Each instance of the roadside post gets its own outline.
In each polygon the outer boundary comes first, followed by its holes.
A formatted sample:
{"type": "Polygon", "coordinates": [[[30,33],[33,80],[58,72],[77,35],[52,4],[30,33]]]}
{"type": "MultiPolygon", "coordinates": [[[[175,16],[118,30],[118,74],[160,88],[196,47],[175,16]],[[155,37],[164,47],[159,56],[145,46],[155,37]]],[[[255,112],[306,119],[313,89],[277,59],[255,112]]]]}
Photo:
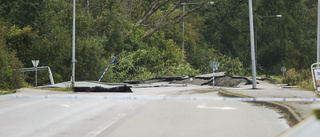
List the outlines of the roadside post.
{"type": "Polygon", "coordinates": [[[213,85],[213,89],[214,87],[214,83],[215,77],[214,79],[215,75],[214,74],[216,69],[218,69],[219,64],[215,61],[211,61],[210,64],[211,69],[212,67],[213,73],[213,80],[212,78],[213,84],[212,82],[213,85]]]}
{"type": "Polygon", "coordinates": [[[103,73],[99,80],[97,81],[101,82],[100,81],[104,75],[107,71],[111,64],[115,61],[116,57],[112,57],[110,61],[110,63],[103,73]]]}
{"type": "Polygon", "coordinates": [[[37,67],[39,63],[39,60],[32,60],[32,63],[35,69],[35,87],[37,87],[37,67]]]}

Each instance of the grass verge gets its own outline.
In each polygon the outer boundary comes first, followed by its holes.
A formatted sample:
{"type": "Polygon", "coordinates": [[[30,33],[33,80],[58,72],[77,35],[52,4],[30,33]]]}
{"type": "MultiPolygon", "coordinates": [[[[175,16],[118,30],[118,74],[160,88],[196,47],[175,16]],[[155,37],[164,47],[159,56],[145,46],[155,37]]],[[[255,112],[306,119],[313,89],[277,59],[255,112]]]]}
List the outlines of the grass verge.
{"type": "Polygon", "coordinates": [[[13,90],[0,90],[0,95],[3,95],[10,94],[14,92],[13,90]]]}
{"type": "Polygon", "coordinates": [[[46,90],[57,91],[68,92],[72,92],[73,91],[71,87],[69,88],[70,87],[66,88],[46,88],[46,90]]]}

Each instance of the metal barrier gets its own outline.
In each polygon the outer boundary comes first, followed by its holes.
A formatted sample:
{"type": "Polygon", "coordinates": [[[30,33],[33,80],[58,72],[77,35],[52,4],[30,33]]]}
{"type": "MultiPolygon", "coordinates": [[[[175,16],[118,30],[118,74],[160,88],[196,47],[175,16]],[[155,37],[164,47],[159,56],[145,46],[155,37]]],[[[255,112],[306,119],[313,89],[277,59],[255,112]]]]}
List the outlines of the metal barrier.
{"type": "MultiPolygon", "coordinates": [[[[52,86],[54,83],[54,81],[50,67],[46,66],[40,66],[42,67],[37,67],[37,70],[48,70],[49,74],[49,76],[51,84],[52,86]]],[[[22,67],[21,72],[27,72],[36,71],[36,68],[34,67],[30,67],[32,68],[23,68],[22,67]]]]}

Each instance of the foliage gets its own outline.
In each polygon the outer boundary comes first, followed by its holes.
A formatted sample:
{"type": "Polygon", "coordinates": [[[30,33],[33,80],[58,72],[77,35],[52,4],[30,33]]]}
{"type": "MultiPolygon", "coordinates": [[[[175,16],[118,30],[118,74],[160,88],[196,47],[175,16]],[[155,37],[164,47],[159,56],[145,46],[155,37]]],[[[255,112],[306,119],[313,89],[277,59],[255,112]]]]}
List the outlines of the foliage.
{"type": "Polygon", "coordinates": [[[188,58],[190,63],[191,62],[192,62],[191,66],[195,66],[196,69],[199,69],[202,74],[205,73],[212,73],[212,70],[209,65],[211,61],[215,61],[219,63],[219,66],[217,71],[224,72],[226,72],[227,75],[239,75],[244,76],[249,74],[248,69],[245,69],[242,63],[239,59],[240,58],[232,58],[232,57],[221,54],[221,53],[214,49],[213,49],[202,48],[197,50],[195,55],[191,58],[191,57],[188,58]]]}
{"type": "Polygon", "coordinates": [[[46,5],[46,0],[2,0],[0,1],[1,9],[0,15],[6,19],[12,26],[16,26],[20,28],[21,28],[28,25],[34,25],[35,22],[40,15],[44,10],[46,10],[44,5],[46,5]]]}
{"type": "Polygon", "coordinates": [[[39,38],[39,37],[35,31],[32,31],[32,28],[29,26],[24,27],[23,29],[19,29],[19,28],[15,26],[11,26],[9,34],[6,37],[6,44],[11,51],[15,51],[17,54],[17,56],[19,59],[25,65],[23,66],[28,66],[28,64],[30,64],[31,60],[33,60],[39,51],[38,51],[36,46],[34,43],[35,40],[39,38]]]}
{"type": "MultiPolygon", "coordinates": [[[[316,41],[316,32],[314,28],[316,28],[316,15],[317,3],[313,1],[309,0],[286,1],[282,0],[258,0],[253,3],[254,15],[255,38],[257,44],[255,48],[257,64],[259,66],[257,71],[263,74],[272,74],[277,75],[282,73],[278,69],[285,65],[288,68],[296,68],[298,69],[307,68],[315,61],[316,41]],[[275,18],[272,16],[282,14],[282,18],[275,18]]],[[[248,14],[248,1],[231,0],[233,1],[220,1],[216,3],[217,5],[212,8],[202,9],[200,14],[204,19],[204,25],[200,27],[200,31],[204,37],[203,38],[209,46],[219,50],[222,54],[237,58],[242,62],[245,68],[250,68],[251,62],[248,14]]]]}
{"type": "Polygon", "coordinates": [[[144,49],[140,49],[134,52],[130,52],[124,51],[117,55],[118,59],[112,68],[112,73],[113,71],[112,77],[122,80],[125,79],[130,80],[134,80],[138,79],[140,80],[144,80],[157,77],[168,76],[178,76],[195,75],[199,73],[192,68],[190,64],[183,61],[180,57],[176,56],[175,51],[179,51],[172,46],[168,46],[165,50],[161,50],[155,47],[151,47],[151,50],[144,49]]]}
{"type": "Polygon", "coordinates": [[[6,25],[2,22],[0,22],[0,89],[9,90],[19,88],[23,86],[24,82],[24,76],[19,72],[19,68],[23,67],[21,63],[16,56],[16,52],[14,51],[9,51],[7,47],[5,45],[5,38],[8,33],[7,32],[6,25]]]}
{"type": "Polygon", "coordinates": [[[297,86],[302,89],[311,90],[313,90],[313,84],[312,75],[309,69],[295,70],[297,69],[292,68],[285,72],[284,78],[280,79],[280,83],[285,83],[291,86],[297,86]]]}

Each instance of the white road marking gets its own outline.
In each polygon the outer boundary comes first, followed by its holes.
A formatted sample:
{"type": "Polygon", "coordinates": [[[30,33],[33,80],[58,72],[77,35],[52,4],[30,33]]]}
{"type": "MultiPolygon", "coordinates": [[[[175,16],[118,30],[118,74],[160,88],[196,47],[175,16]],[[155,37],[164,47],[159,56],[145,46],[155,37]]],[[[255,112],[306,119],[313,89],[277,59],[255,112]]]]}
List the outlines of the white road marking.
{"type": "Polygon", "coordinates": [[[156,96],[160,97],[166,97],[166,95],[165,95],[164,95],[161,94],[156,96]]]}
{"type": "Polygon", "coordinates": [[[68,107],[81,103],[79,102],[53,102],[56,104],[63,107],[68,107]]]}
{"type": "Polygon", "coordinates": [[[95,137],[97,136],[110,127],[114,124],[119,120],[127,115],[126,113],[121,113],[119,114],[111,119],[111,120],[105,123],[99,127],[98,126],[97,130],[93,131],[89,133],[89,137],[95,137]]]}
{"type": "Polygon", "coordinates": [[[233,110],[238,108],[230,107],[209,107],[205,105],[197,105],[196,108],[208,109],[212,109],[225,110],[233,110]]]}
{"type": "Polygon", "coordinates": [[[61,106],[66,107],[70,107],[70,105],[64,104],[58,104],[61,106]]]}

